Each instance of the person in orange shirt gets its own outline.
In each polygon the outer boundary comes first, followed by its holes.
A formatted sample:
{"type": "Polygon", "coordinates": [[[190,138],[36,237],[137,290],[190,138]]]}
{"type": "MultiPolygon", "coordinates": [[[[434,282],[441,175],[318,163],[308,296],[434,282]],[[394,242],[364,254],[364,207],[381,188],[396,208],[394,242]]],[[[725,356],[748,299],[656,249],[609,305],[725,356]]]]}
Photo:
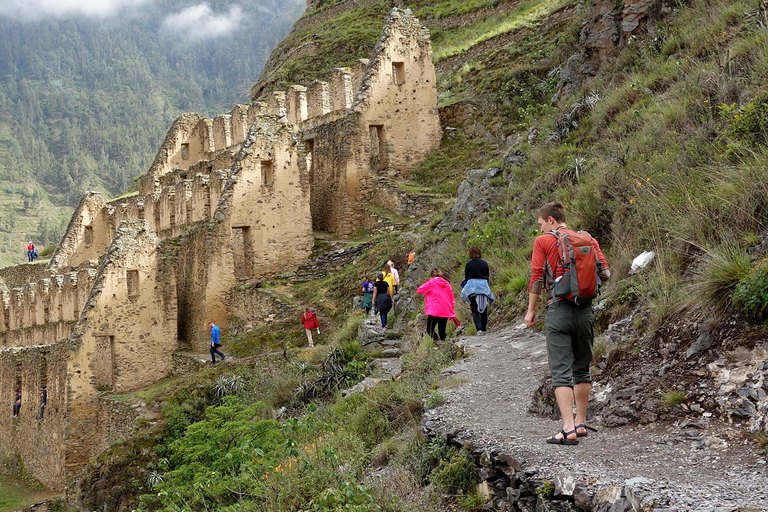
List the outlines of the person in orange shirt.
{"type": "MultiPolygon", "coordinates": [[[[557,299],[553,297],[548,303],[545,320],[547,349],[555,396],[563,419],[563,428],[560,432],[546,439],[547,444],[578,445],[578,438],[586,436],[593,428],[586,425],[587,408],[591,389],[590,365],[592,357],[594,314],[590,303],[578,304],[567,299],[557,299]],[[575,417],[573,413],[574,401],[577,407],[575,417]]],[[[541,291],[565,272],[559,267],[558,240],[557,232],[576,233],[567,228],[564,205],[557,203],[547,203],[537,212],[537,221],[542,234],[535,239],[531,263],[531,278],[529,286],[529,303],[524,322],[530,327],[534,326],[536,318],[536,307],[541,291]]],[[[603,281],[610,276],[607,263],[597,241],[592,238],[592,245],[603,269],[603,281]]]]}

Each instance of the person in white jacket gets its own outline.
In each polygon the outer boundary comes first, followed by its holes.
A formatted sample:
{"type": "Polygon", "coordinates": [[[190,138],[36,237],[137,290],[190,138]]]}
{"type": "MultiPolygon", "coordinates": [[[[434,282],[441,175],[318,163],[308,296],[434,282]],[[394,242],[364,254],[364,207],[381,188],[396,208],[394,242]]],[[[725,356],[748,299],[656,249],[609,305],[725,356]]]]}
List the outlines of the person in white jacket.
{"type": "Polygon", "coordinates": [[[395,294],[397,294],[399,290],[400,282],[400,278],[399,273],[395,267],[391,259],[386,263],[390,266],[390,270],[393,275],[395,282],[395,286],[393,292],[395,294]]]}

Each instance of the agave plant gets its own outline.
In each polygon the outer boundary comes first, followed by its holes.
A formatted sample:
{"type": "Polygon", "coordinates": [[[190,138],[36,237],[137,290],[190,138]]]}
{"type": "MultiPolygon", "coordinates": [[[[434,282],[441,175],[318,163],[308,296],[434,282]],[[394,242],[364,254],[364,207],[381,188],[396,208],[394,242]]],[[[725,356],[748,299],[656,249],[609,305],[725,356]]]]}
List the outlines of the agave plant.
{"type": "Polygon", "coordinates": [[[247,388],[247,382],[241,375],[235,374],[231,374],[229,375],[224,375],[219,378],[214,388],[216,398],[220,399],[226,396],[242,394],[247,388]]]}

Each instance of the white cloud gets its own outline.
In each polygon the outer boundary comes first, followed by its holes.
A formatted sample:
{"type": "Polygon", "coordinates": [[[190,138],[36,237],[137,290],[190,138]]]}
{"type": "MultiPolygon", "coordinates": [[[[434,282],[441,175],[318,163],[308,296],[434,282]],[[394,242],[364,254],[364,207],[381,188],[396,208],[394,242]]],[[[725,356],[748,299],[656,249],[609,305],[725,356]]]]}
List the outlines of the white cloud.
{"type": "Polygon", "coordinates": [[[24,21],[53,17],[60,18],[70,16],[91,16],[104,18],[112,16],[125,9],[138,6],[147,2],[149,0],[0,0],[0,15],[24,21]]]}
{"type": "Polygon", "coordinates": [[[208,4],[203,3],[187,8],[176,14],[167,16],[162,22],[162,30],[177,33],[187,40],[200,40],[213,38],[229,34],[238,28],[242,20],[242,8],[237,5],[231,7],[227,13],[214,13],[208,4]]]}

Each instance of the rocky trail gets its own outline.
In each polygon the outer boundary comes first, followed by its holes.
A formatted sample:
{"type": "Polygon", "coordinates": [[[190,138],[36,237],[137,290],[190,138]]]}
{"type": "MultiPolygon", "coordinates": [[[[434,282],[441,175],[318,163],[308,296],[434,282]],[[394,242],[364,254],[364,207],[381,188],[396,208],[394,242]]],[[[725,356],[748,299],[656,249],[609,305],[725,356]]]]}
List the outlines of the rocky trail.
{"type": "MultiPolygon", "coordinates": [[[[703,414],[675,422],[607,428],[600,427],[600,417],[591,417],[589,422],[600,430],[583,439],[577,447],[546,444],[545,437],[560,431],[560,422],[528,413],[532,395],[548,371],[544,336],[531,330],[510,327],[481,337],[463,337],[459,339],[469,354],[462,362],[445,370],[442,377],[452,384],[441,389],[445,402],[424,414],[423,428],[430,435],[446,435],[452,442],[470,448],[479,460],[482,484],[499,510],[550,510],[540,507],[541,495],[547,495],[554,510],[564,510],[573,503],[582,510],[611,511],[647,510],[662,511],[715,510],[719,511],[768,510],[768,476],[765,456],[758,453],[755,444],[744,431],[703,414]]],[[[592,402],[602,399],[597,386],[593,392],[592,402]]]]}

